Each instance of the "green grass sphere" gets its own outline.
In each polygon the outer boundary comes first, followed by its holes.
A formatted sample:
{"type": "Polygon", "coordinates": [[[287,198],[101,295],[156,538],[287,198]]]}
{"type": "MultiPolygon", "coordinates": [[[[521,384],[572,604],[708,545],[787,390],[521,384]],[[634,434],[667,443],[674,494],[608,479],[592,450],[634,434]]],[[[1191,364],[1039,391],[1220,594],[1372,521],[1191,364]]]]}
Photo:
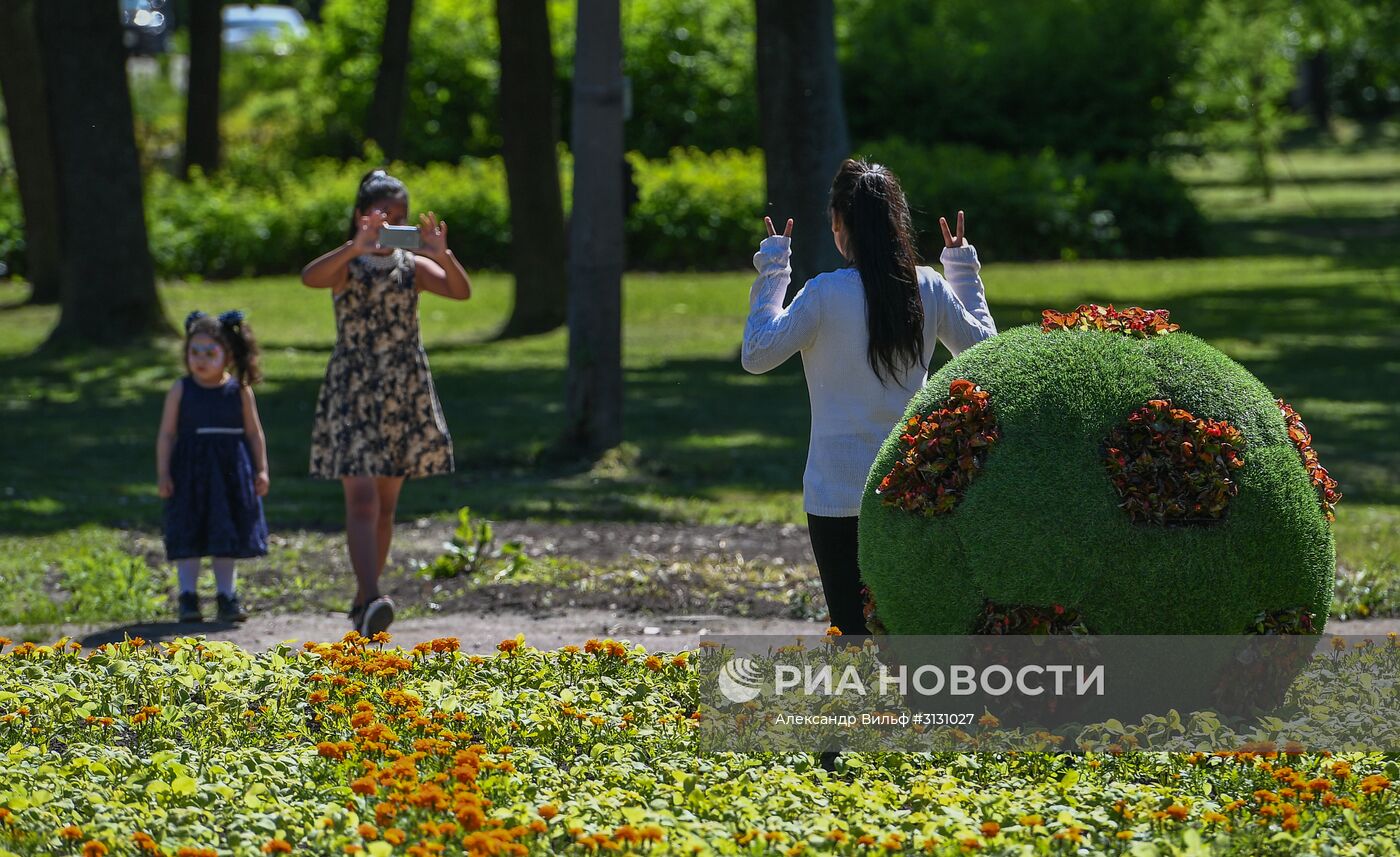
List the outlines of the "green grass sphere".
{"type": "Polygon", "coordinates": [[[1297,449],[1290,441],[1275,397],[1247,370],[1202,340],[1179,331],[1143,339],[1097,330],[1054,330],[1025,326],[1006,331],[948,361],[913,398],[905,415],[928,414],[948,398],[950,381],[965,377],[987,391],[1001,435],[955,509],[930,518],[885,504],[875,490],[901,454],[903,425],[894,427],[871,469],[860,514],[859,553],[862,576],[875,598],[880,621],[893,634],[971,634],[988,601],[1001,605],[1066,606],[1095,634],[1238,634],[1262,612],[1302,607],[1311,611],[1320,632],[1330,608],[1335,570],[1334,539],[1297,449]],[[1245,466],[1231,474],[1238,489],[1222,519],[1205,525],[1167,526],[1130,521],[1105,468],[1101,445],[1113,428],[1152,399],[1167,399],[1199,418],[1227,420],[1243,432],[1245,466]]]}

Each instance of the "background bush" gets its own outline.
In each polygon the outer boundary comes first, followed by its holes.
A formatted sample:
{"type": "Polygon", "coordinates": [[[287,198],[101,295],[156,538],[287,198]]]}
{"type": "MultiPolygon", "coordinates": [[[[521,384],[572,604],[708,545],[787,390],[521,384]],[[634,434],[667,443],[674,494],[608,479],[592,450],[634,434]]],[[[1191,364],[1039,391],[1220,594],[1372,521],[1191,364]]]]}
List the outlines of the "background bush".
{"type": "MultiPolygon", "coordinates": [[[[1203,250],[1204,221],[1180,184],[1163,169],[1130,163],[1102,165],[1061,161],[1048,151],[1031,157],[989,153],[965,146],[923,147],[897,139],[867,146],[863,153],[889,165],[901,176],[913,207],[924,258],[936,261],[942,245],[936,217],[966,209],[971,236],[986,260],[1191,255],[1203,250]]],[[[157,273],[164,278],[204,277],[215,278],[289,273],[346,239],[354,193],[363,174],[378,162],[376,157],[346,162],[322,159],[295,170],[197,175],[183,183],[158,170],[148,177],[145,209],[157,273]]],[[[762,234],[761,219],[766,207],[763,158],[759,151],[676,149],[665,160],[629,155],[640,196],[626,220],[628,267],[649,270],[728,270],[744,268],[762,234]]],[[[452,249],[471,268],[507,268],[510,263],[509,213],[503,163],[497,157],[465,160],[459,164],[397,165],[390,169],[409,185],[411,212],[432,210],[448,221],[452,249]]],[[[23,228],[14,182],[0,182],[0,260],[18,274],[24,271],[23,228]]],[[[572,164],[566,152],[560,162],[567,200],[572,164]]],[[[825,241],[825,224],[813,232],[803,223],[803,233],[825,241]]]]}

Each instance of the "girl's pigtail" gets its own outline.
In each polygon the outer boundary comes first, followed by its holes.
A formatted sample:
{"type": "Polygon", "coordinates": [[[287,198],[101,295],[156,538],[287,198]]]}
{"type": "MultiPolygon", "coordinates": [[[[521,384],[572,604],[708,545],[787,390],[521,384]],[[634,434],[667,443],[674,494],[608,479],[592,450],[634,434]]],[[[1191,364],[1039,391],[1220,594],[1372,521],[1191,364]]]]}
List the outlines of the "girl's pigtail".
{"type": "Polygon", "coordinates": [[[219,317],[219,321],[231,350],[235,373],[243,386],[250,386],[259,382],[262,378],[259,363],[259,351],[253,331],[246,321],[243,313],[237,309],[224,312],[219,317]]]}

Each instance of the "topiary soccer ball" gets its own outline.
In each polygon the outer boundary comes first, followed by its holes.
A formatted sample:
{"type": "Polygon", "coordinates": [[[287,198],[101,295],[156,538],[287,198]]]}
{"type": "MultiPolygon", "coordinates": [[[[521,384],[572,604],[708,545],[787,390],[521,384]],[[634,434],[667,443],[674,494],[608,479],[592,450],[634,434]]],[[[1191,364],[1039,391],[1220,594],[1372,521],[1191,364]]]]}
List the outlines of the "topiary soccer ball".
{"type": "Polygon", "coordinates": [[[1329,524],[1339,493],[1314,453],[1301,419],[1243,367],[1201,340],[1177,330],[1166,311],[1085,306],[1066,314],[1045,310],[1043,325],[1012,328],[956,357],[930,378],[884,444],[870,472],[860,515],[860,561],[873,631],[901,634],[1027,633],[1208,634],[1318,632],[1325,623],[1332,597],[1336,556],[1329,524]]]}

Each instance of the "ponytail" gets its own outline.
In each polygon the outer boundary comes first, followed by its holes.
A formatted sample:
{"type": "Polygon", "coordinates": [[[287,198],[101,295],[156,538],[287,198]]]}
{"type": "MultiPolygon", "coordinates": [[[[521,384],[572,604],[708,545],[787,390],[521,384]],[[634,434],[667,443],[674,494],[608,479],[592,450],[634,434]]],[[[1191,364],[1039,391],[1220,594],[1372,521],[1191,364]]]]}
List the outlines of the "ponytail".
{"type": "Polygon", "coordinates": [[[348,234],[350,240],[354,239],[358,231],[360,213],[368,210],[376,203],[386,199],[402,200],[407,206],[408,196],[407,188],[402,181],[390,175],[384,169],[376,169],[368,172],[363,176],[358,188],[348,234]]]}
{"type": "Polygon", "coordinates": [[[214,318],[199,310],[192,311],[185,320],[185,344],[187,350],[189,341],[194,335],[203,334],[212,338],[220,344],[230,356],[234,373],[242,386],[250,386],[259,382],[262,378],[259,362],[259,350],[253,331],[246,321],[242,311],[235,309],[224,312],[214,318]]]}
{"type": "Polygon", "coordinates": [[[840,223],[847,236],[846,250],[859,272],[865,293],[868,336],[867,360],[882,385],[924,360],[924,313],[916,269],[917,256],[912,239],[913,230],[907,202],[896,176],[882,165],[847,158],[834,178],[830,198],[830,214],[840,223]]]}

